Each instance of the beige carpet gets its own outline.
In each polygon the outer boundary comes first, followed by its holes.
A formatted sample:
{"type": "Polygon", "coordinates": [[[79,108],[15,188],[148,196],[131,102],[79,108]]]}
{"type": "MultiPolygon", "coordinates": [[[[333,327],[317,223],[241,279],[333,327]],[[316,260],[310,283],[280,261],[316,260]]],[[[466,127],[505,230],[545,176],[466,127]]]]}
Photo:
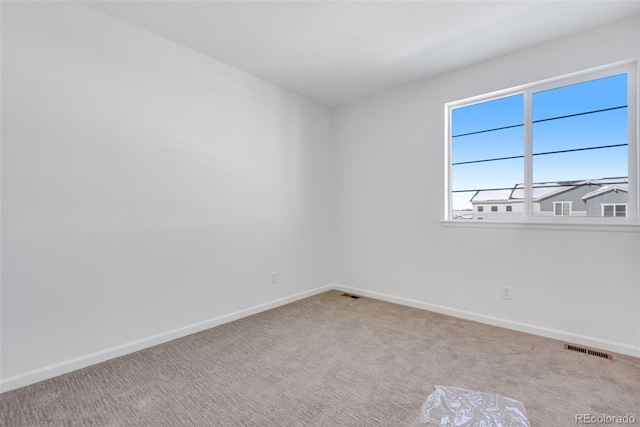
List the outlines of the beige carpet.
{"type": "Polygon", "coordinates": [[[410,426],[436,384],[501,394],[525,402],[532,426],[551,427],[575,425],[575,413],[634,415],[640,424],[640,359],[618,355],[611,361],[564,350],[560,342],[366,298],[354,299],[341,297],[339,292],[333,291],[17,390],[0,395],[0,417],[2,426],[280,426],[410,426]]]}

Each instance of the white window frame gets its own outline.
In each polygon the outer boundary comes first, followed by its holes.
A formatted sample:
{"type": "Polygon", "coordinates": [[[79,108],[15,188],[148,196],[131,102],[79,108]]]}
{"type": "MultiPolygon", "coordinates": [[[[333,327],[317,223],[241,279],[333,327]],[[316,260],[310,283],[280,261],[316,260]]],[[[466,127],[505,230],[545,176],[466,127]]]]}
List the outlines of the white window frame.
{"type": "Polygon", "coordinates": [[[553,212],[554,216],[560,216],[560,217],[565,216],[572,216],[572,202],[570,201],[554,201],[553,204],[553,212]],[[562,214],[561,215],[557,215],[556,212],[556,207],[557,203],[561,205],[561,210],[562,214]],[[569,205],[569,211],[568,215],[564,215],[564,207],[565,203],[569,205]]]}
{"type": "MultiPolygon", "coordinates": [[[[639,215],[640,209],[638,191],[640,181],[638,139],[638,101],[637,97],[638,85],[637,60],[628,60],[545,80],[469,98],[445,104],[445,190],[444,217],[445,221],[465,222],[467,220],[452,220],[452,201],[451,192],[452,174],[451,159],[452,111],[458,108],[520,94],[524,94],[524,210],[522,219],[510,221],[520,223],[547,223],[612,224],[636,225],[640,223],[639,215]],[[534,215],[533,203],[532,119],[531,102],[533,93],[549,90],[615,75],[627,73],[628,161],[628,194],[626,218],[618,217],[547,216],[534,215]]],[[[510,222],[505,220],[496,220],[490,222],[501,223],[510,222]]]]}
{"type": "Polygon", "coordinates": [[[613,208],[613,213],[614,213],[613,217],[617,218],[621,218],[615,215],[617,206],[625,206],[625,216],[628,216],[628,203],[601,203],[601,216],[604,217],[604,210],[605,206],[612,206],[613,208]]]}

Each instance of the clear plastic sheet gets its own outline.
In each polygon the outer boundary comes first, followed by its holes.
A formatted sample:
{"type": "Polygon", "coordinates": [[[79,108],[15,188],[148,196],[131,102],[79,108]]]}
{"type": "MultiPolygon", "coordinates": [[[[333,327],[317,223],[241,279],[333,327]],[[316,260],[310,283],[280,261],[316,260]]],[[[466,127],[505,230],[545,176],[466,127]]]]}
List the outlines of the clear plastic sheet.
{"type": "Polygon", "coordinates": [[[414,427],[530,427],[524,404],[516,400],[496,394],[486,393],[452,387],[437,386],[435,391],[430,395],[422,406],[420,415],[411,426],[414,427]]]}

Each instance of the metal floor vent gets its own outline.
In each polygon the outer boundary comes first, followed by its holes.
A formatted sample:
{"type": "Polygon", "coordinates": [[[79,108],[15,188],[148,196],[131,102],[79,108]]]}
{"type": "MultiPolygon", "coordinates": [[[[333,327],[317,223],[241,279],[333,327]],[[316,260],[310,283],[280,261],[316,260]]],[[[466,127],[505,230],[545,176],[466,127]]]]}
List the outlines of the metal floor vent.
{"type": "Polygon", "coordinates": [[[586,348],[571,344],[564,344],[564,349],[578,352],[599,357],[610,360],[614,359],[613,358],[613,354],[602,351],[586,348]]]}
{"type": "Polygon", "coordinates": [[[340,296],[347,297],[355,299],[359,299],[361,297],[359,296],[354,295],[350,294],[344,293],[340,296]]]}

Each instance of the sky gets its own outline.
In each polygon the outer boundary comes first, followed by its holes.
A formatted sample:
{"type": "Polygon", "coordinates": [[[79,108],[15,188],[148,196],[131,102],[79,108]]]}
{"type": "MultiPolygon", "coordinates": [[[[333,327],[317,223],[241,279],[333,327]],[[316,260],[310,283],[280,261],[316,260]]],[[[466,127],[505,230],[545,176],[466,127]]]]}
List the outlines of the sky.
{"type": "MultiPolygon", "coordinates": [[[[555,154],[537,155],[539,153],[627,143],[627,107],[552,120],[547,119],[618,107],[627,106],[627,74],[612,76],[550,90],[532,93],[533,135],[533,182],[592,179],[608,177],[628,176],[627,146],[555,154]]],[[[455,165],[455,163],[514,156],[524,156],[524,94],[510,96],[452,110],[452,190],[469,190],[512,187],[516,184],[524,182],[524,162],[522,158],[455,165]],[[469,133],[481,131],[487,132],[464,135],[469,133]],[[497,131],[492,129],[508,127],[497,131]]],[[[474,191],[453,194],[453,209],[471,209],[469,199],[474,195],[474,191]]]]}

